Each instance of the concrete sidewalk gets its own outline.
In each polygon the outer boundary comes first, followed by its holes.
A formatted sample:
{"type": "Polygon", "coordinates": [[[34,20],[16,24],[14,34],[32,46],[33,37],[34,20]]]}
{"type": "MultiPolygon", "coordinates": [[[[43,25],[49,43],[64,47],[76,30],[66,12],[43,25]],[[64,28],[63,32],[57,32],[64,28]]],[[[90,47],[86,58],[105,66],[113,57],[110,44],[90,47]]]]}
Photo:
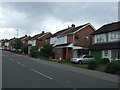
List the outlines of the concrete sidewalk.
{"type": "Polygon", "coordinates": [[[32,60],[38,63],[44,64],[50,66],[64,70],[70,71],[84,75],[96,78],[105,80],[116,83],[120,83],[118,80],[119,78],[120,80],[120,77],[117,75],[106,73],[92,70],[81,68],[71,66],[63,64],[58,63],[56,62],[52,62],[40,59],[29,57],[25,55],[21,55],[19,56],[23,56],[32,60]]]}

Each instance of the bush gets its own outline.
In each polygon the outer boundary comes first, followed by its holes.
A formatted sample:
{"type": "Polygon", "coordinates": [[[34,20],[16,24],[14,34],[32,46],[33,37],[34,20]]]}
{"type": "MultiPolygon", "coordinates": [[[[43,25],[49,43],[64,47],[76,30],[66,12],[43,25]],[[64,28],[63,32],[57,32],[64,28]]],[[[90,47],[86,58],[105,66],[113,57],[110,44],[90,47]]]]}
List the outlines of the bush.
{"type": "Polygon", "coordinates": [[[111,62],[107,64],[105,71],[109,73],[115,74],[119,72],[117,71],[120,71],[120,64],[116,62],[111,62]]]}
{"type": "Polygon", "coordinates": [[[107,64],[111,61],[107,58],[104,58],[99,62],[102,64],[107,64]]]}
{"type": "Polygon", "coordinates": [[[52,51],[52,45],[46,44],[48,45],[44,45],[40,52],[40,55],[46,57],[53,57],[54,55],[54,53],[52,51]]]}
{"type": "Polygon", "coordinates": [[[39,53],[38,51],[38,47],[34,46],[31,48],[30,56],[34,57],[38,57],[39,53]]]}
{"type": "Polygon", "coordinates": [[[22,53],[23,52],[26,54],[28,54],[28,46],[24,46],[22,49],[22,53]]]}
{"type": "Polygon", "coordinates": [[[30,56],[34,57],[38,57],[39,53],[38,51],[31,51],[30,56]]]}
{"type": "Polygon", "coordinates": [[[97,61],[93,60],[93,61],[88,62],[88,69],[94,70],[98,65],[97,61]]]}

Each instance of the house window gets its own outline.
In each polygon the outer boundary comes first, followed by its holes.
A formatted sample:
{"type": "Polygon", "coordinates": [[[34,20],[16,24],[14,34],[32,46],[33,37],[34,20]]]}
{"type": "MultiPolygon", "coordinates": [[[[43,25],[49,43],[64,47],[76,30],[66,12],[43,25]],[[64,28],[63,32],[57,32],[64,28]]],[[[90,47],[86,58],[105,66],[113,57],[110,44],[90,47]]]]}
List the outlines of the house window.
{"type": "Polygon", "coordinates": [[[116,40],[120,39],[120,31],[116,31],[114,32],[110,32],[110,40],[116,40]]]}
{"type": "Polygon", "coordinates": [[[62,53],[62,49],[60,48],[55,48],[55,53],[62,53]]]}
{"type": "Polygon", "coordinates": [[[74,38],[78,40],[80,37],[79,35],[75,35],[74,38]]]}
{"type": "Polygon", "coordinates": [[[112,50],[111,54],[112,52],[111,58],[114,60],[120,59],[120,50],[112,50]]]}
{"type": "Polygon", "coordinates": [[[25,41],[22,42],[25,43],[25,41]]]}
{"type": "Polygon", "coordinates": [[[107,57],[108,55],[108,50],[104,50],[104,56],[107,57]]]}
{"type": "Polygon", "coordinates": [[[107,41],[106,40],[106,35],[104,34],[98,34],[100,35],[96,35],[96,43],[103,42],[107,41]]]}
{"type": "Polygon", "coordinates": [[[87,36],[83,36],[84,41],[88,41],[89,39],[89,37],[87,36]]]}

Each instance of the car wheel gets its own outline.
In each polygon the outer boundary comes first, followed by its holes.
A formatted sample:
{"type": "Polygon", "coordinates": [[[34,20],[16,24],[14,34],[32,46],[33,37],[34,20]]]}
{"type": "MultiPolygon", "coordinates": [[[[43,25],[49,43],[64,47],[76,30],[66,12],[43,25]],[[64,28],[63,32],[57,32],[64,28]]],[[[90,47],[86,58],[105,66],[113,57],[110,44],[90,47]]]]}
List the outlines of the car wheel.
{"type": "Polygon", "coordinates": [[[82,61],[77,62],[80,64],[82,64],[82,61]]]}

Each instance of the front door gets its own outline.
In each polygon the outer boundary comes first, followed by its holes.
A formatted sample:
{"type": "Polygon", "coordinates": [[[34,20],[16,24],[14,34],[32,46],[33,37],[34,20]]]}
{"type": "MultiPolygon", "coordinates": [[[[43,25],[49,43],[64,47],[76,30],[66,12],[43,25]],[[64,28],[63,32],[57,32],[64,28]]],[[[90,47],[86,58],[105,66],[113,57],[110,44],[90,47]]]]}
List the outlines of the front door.
{"type": "Polygon", "coordinates": [[[63,48],[63,59],[66,59],[66,48],[63,48]]]}

